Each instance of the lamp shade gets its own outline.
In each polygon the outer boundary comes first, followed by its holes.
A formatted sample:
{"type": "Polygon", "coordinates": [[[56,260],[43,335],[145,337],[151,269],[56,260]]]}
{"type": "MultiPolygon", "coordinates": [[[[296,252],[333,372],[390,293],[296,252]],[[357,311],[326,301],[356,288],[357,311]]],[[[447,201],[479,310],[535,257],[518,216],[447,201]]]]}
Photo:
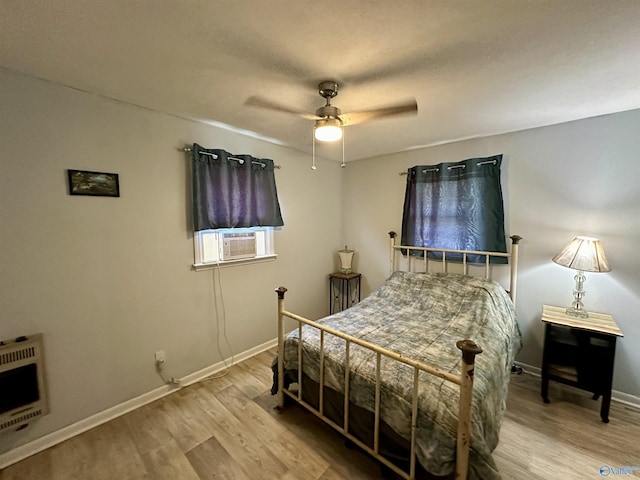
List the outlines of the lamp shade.
{"type": "Polygon", "coordinates": [[[337,251],[339,255],[341,266],[341,273],[352,273],[352,263],[354,252],[354,250],[349,250],[345,244],[344,250],[337,251]]]}
{"type": "Polygon", "coordinates": [[[560,253],[553,257],[553,262],[568,268],[586,272],[607,272],[611,270],[605,255],[601,242],[597,238],[577,236],[566,246],[563,249],[560,253]]]}
{"type": "Polygon", "coordinates": [[[327,118],[316,120],[314,135],[316,140],[326,142],[336,141],[342,139],[342,122],[337,118],[332,118],[327,118]]]}

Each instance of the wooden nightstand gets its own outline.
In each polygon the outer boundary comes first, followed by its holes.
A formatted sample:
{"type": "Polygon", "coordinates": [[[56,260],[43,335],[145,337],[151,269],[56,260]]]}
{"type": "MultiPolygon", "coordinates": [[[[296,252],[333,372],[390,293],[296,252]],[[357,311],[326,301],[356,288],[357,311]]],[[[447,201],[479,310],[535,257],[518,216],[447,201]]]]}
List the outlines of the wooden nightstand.
{"type": "Polygon", "coordinates": [[[359,302],[361,297],[360,288],[361,274],[356,272],[348,273],[337,272],[329,274],[329,314],[336,313],[352,306],[359,302]]]}
{"type": "Polygon", "coordinates": [[[603,395],[600,415],[603,422],[608,423],[608,418],[611,396],[616,340],[624,335],[610,315],[590,312],[588,318],[575,317],[565,313],[565,308],[543,305],[542,321],[546,323],[542,370],[542,383],[541,394],[545,403],[549,403],[548,394],[548,381],[553,380],[594,393],[594,400],[603,395]]]}

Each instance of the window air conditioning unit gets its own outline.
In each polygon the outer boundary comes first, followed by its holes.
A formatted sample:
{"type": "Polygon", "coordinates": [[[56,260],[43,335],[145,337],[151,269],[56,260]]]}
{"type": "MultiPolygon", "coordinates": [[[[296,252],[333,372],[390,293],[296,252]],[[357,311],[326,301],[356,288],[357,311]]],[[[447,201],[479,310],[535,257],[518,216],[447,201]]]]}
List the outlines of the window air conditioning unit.
{"type": "Polygon", "coordinates": [[[252,258],[256,256],[256,239],[255,232],[246,232],[242,233],[224,233],[222,236],[222,254],[221,256],[223,261],[230,260],[248,258],[252,258]]]}

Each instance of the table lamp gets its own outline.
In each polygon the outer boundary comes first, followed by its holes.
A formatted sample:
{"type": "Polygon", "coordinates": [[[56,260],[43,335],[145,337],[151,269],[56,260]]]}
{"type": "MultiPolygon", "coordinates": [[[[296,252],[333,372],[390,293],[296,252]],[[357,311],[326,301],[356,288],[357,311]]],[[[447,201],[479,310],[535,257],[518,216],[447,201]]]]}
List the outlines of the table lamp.
{"type": "Polygon", "coordinates": [[[576,282],[575,288],[573,292],[574,296],[574,300],[571,307],[566,309],[566,313],[573,316],[587,318],[589,313],[584,309],[582,299],[585,294],[583,287],[586,280],[584,272],[607,272],[611,270],[605,256],[604,251],[599,239],[590,237],[577,236],[558,254],[552,259],[555,263],[578,271],[574,278],[576,282]]]}

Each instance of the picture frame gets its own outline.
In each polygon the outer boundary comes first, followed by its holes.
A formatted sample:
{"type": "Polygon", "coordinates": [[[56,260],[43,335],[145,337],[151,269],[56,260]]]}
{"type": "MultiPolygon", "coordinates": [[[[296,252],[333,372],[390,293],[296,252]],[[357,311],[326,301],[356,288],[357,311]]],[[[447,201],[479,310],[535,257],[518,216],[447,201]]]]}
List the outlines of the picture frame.
{"type": "Polygon", "coordinates": [[[69,195],[99,196],[120,197],[119,180],[119,175],[115,173],[98,172],[81,170],[68,169],[69,195]]]}

